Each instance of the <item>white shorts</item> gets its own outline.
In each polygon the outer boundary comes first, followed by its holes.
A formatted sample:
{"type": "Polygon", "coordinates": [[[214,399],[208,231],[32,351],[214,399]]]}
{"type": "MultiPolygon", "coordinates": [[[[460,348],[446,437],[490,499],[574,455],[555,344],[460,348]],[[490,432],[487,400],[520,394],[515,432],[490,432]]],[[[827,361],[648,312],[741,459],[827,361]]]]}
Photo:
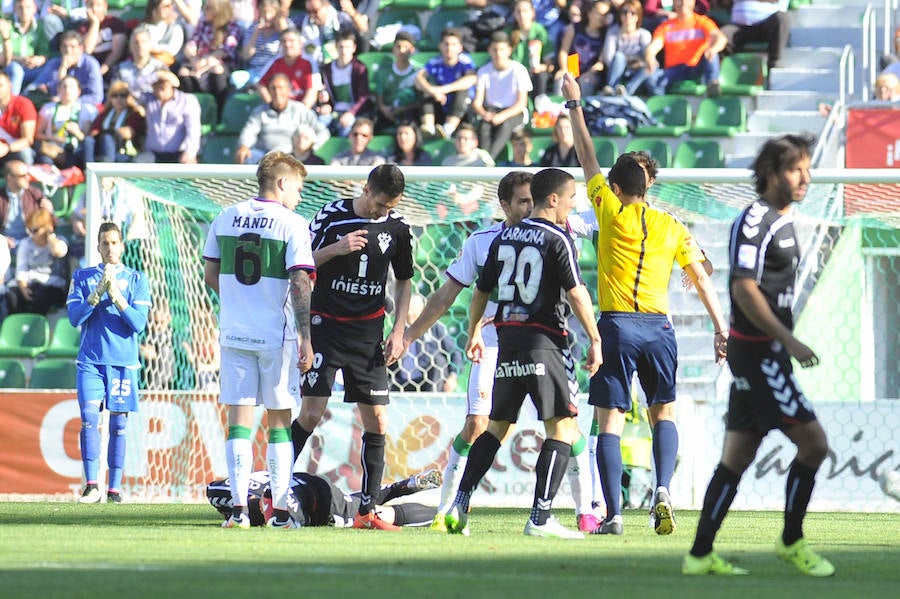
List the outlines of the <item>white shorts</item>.
{"type": "Polygon", "coordinates": [[[248,350],[226,347],[222,347],[221,354],[220,387],[220,403],[227,405],[252,406],[263,405],[268,409],[291,409],[300,406],[300,371],[297,365],[298,355],[297,340],[287,340],[282,348],[266,350],[248,350]]]}
{"type": "Polygon", "coordinates": [[[498,346],[485,346],[481,363],[473,363],[469,375],[467,395],[467,415],[489,416],[491,411],[494,379],[498,354],[498,346]]]}

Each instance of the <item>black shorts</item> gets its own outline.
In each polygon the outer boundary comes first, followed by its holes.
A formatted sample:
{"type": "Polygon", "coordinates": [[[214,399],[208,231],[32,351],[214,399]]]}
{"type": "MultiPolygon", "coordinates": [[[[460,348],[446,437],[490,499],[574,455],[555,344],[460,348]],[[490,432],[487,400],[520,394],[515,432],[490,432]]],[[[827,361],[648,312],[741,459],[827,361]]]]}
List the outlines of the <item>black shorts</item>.
{"type": "Polygon", "coordinates": [[[795,424],[809,422],[816,419],[814,411],[800,389],[794,376],[790,355],[777,341],[756,342],[742,340],[733,336],[728,339],[727,359],[733,376],[726,425],[727,430],[742,431],[752,431],[764,434],[773,429],[787,429],[795,424]]]}
{"type": "Polygon", "coordinates": [[[340,321],[313,314],[311,321],[311,340],[314,353],[313,368],[303,376],[302,396],[330,397],[337,370],[342,369],[345,391],[344,402],[374,405],[385,405],[389,403],[388,388],[388,375],[386,370],[382,343],[384,326],[382,317],[359,321],[340,321]]]}
{"type": "Polygon", "coordinates": [[[490,418],[496,421],[516,422],[525,396],[530,395],[537,411],[538,418],[543,421],[555,417],[576,417],[578,413],[575,393],[578,387],[575,375],[575,364],[568,349],[505,349],[501,343],[496,367],[493,390],[493,401],[490,418]]]}

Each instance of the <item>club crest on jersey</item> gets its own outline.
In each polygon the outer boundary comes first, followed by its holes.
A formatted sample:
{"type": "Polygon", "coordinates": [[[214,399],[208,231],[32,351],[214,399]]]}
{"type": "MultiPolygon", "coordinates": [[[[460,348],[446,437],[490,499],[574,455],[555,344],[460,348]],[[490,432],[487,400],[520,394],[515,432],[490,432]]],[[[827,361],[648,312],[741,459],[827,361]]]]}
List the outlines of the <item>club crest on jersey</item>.
{"type": "Polygon", "coordinates": [[[318,315],[313,315],[311,319],[311,325],[318,325],[322,324],[322,317],[318,315]]]}
{"type": "Polygon", "coordinates": [[[378,236],[378,244],[381,251],[385,253],[390,246],[392,237],[391,238],[391,234],[385,231],[386,232],[381,232],[378,236]]]}

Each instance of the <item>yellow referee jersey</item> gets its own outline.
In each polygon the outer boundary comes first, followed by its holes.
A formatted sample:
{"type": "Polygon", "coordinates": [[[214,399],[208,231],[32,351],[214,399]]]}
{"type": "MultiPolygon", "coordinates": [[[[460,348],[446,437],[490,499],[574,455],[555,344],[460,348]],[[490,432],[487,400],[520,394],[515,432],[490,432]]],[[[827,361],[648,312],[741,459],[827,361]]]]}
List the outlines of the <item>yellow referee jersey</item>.
{"type": "Polygon", "coordinates": [[[668,314],[669,308],[667,291],[673,265],[676,261],[682,268],[691,263],[704,261],[704,257],[687,228],[673,215],[642,202],[625,205],[616,197],[603,175],[599,173],[588,182],[588,196],[591,200],[597,219],[599,231],[597,244],[598,262],[598,302],[600,311],[634,312],[668,314]]]}

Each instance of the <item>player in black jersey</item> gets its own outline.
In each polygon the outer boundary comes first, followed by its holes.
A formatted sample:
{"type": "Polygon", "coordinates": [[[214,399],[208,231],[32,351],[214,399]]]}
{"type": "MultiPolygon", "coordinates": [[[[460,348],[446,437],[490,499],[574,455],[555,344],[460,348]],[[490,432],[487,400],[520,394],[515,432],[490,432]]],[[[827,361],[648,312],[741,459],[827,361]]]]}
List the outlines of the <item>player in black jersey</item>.
{"type": "MultiPolygon", "coordinates": [[[[332,526],[342,528],[352,526],[361,500],[359,492],[347,494],[324,476],[303,472],[293,474],[287,504],[292,520],[302,527],[332,526]]],[[[416,474],[408,478],[381,488],[375,497],[376,508],[384,520],[399,526],[425,526],[430,524],[437,508],[417,503],[407,502],[393,506],[383,505],[397,498],[439,487],[442,481],[442,476],[439,470],[430,469],[416,474]]],[[[249,515],[251,526],[264,526],[273,513],[269,472],[257,471],[250,474],[249,495],[249,515]]],[[[232,514],[232,496],[228,478],[211,482],[207,485],[206,494],[209,501],[226,519],[232,514]]]]}
{"type": "Polygon", "coordinates": [[[575,185],[573,177],[564,171],[550,168],[536,172],[530,184],[535,207],[530,217],[502,231],[492,242],[484,268],[477,281],[470,308],[467,354],[475,363],[480,360],[484,345],[479,325],[491,293],[496,290],[497,311],[494,320],[498,335],[499,347],[493,390],[493,401],[488,428],[474,443],[453,505],[445,517],[448,533],[468,534],[467,515],[471,493],[490,467],[508,429],[517,419],[524,398],[530,394],[539,418],[545,423],[546,437],[535,467],[537,481],[532,512],[525,528],[525,535],[573,539],[583,537],[583,533],[566,529],[550,513],[551,504],[566,470],[572,442],[578,439],[575,365],[568,349],[564,295],[590,338],[585,367],[592,376],[601,363],[600,340],[589,294],[582,281],[572,240],[564,229],[567,217],[574,205],[575,185]]]}
{"type": "Polygon", "coordinates": [[[807,545],[802,528],[817,471],[829,451],[825,433],[792,373],[792,357],[804,368],[818,365],[818,355],[794,336],[792,311],[796,274],[800,258],[791,212],[792,205],[803,200],[810,182],[810,158],[812,139],[792,134],[768,140],[753,163],[754,179],[760,198],[744,210],[732,226],[729,250],[731,265],[729,287],[733,312],[726,355],[733,375],[722,458],[707,489],[694,543],[683,563],[683,574],[748,574],[747,570],[730,564],[713,552],[713,541],[734,498],[742,474],[751,463],[766,433],[779,428],[798,448],[787,478],[784,529],[776,544],[776,556],[795,565],[804,574],[819,577],[834,575],[834,566],[807,545]]]}
{"type": "Polygon", "coordinates": [[[394,361],[402,354],[405,319],[409,304],[413,271],[412,240],[409,226],[394,209],[400,203],[405,186],[404,176],[396,164],[384,164],[371,171],[361,194],[355,198],[328,203],[320,209],[310,223],[313,255],[317,268],[317,278],[311,301],[311,332],[314,355],[312,368],[303,379],[301,413],[291,426],[295,460],[324,414],[337,370],[343,371],[346,402],[357,403],[365,432],[362,439],[362,500],[356,527],[389,530],[398,528],[380,520],[374,510],[374,495],[380,489],[384,467],[385,435],[387,429],[388,379],[385,363],[386,358],[394,361]],[[383,339],[385,307],[385,290],[389,268],[393,269],[395,324],[387,339],[383,339]]]}

